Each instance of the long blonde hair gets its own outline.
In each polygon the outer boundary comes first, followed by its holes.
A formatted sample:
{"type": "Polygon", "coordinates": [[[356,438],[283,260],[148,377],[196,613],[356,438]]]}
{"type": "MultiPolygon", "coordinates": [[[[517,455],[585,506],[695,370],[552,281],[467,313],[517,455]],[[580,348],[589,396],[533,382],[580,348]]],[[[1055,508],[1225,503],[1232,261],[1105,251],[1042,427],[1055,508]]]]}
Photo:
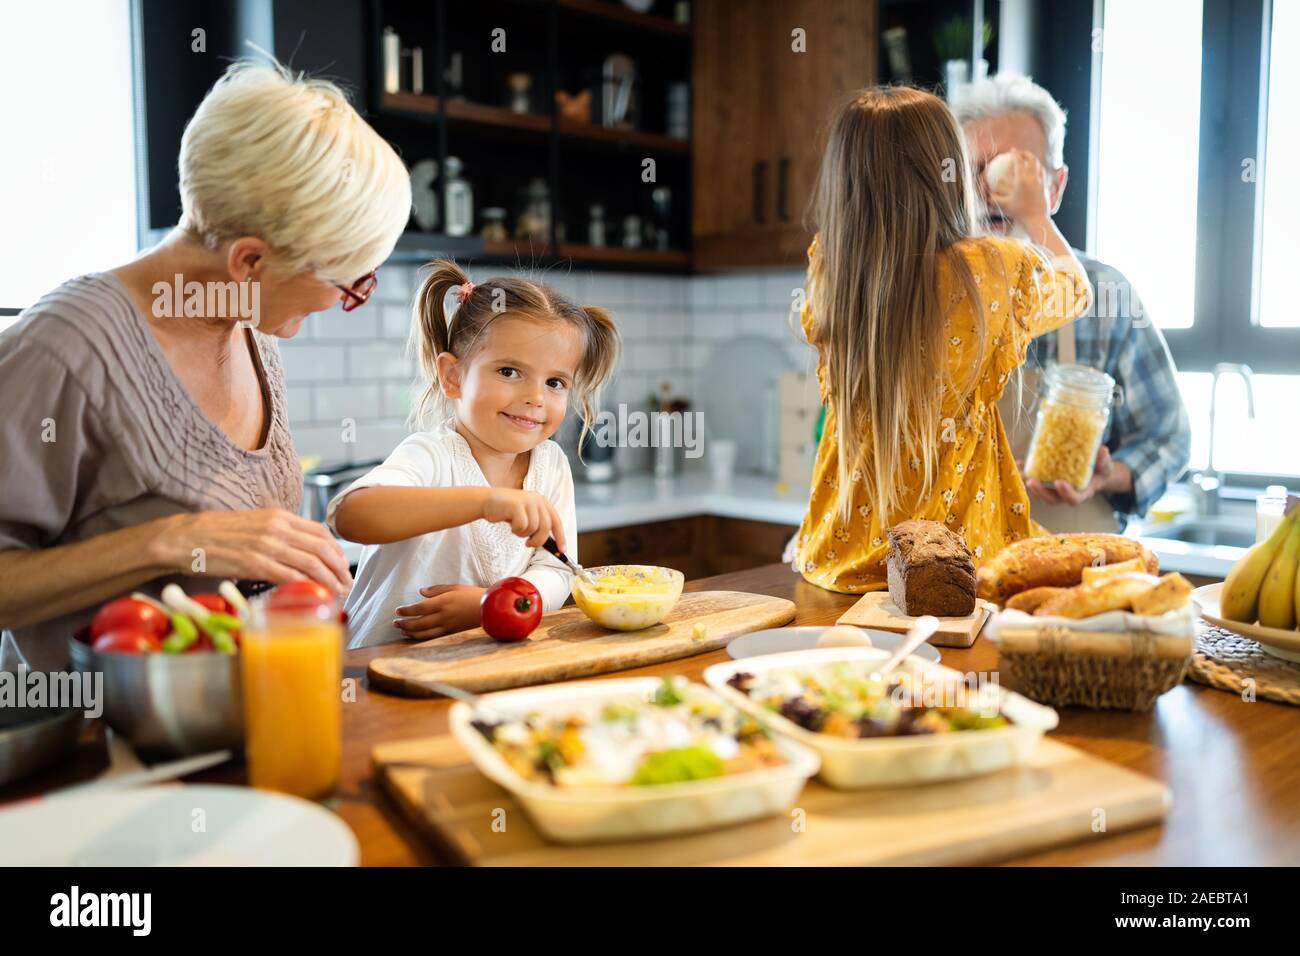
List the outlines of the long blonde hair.
{"type": "Polygon", "coordinates": [[[823,358],[839,450],[838,489],[841,516],[847,520],[851,506],[848,477],[858,469],[883,527],[903,501],[904,472],[915,466],[920,473],[922,498],[930,494],[937,464],[944,375],[944,326],[950,303],[938,301],[937,266],[945,257],[974,308],[978,326],[983,329],[983,315],[972,271],[954,244],[971,236],[976,218],[970,169],[962,131],[943,102],[929,93],[903,86],[859,91],[834,115],[811,209],[818,250],[811,267],[809,297],[813,318],[813,341],[823,358]]]}
{"type": "Polygon", "coordinates": [[[411,415],[412,424],[425,429],[450,411],[438,378],[436,359],[441,352],[451,352],[459,361],[466,362],[485,341],[484,335],[493,320],[503,315],[569,323],[584,335],[584,351],[575,374],[573,389],[582,422],[579,445],[589,429],[598,395],[617,364],[621,339],[611,315],[599,306],[577,305],[548,286],[522,278],[498,277],[477,283],[449,317],[446,310],[446,295],[469,281],[468,276],[450,259],[432,261],[415,297],[409,347],[418,357],[425,388],[411,415]]]}

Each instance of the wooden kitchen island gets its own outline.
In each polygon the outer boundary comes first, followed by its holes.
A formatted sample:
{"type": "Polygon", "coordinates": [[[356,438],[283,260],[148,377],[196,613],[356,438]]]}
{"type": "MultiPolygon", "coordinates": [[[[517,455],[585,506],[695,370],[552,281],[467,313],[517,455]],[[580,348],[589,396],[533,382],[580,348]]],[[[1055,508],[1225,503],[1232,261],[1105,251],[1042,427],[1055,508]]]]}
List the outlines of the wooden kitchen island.
{"type": "MultiPolygon", "coordinates": [[[[1028,865],[1300,865],[1300,708],[1263,701],[1246,703],[1239,696],[1187,681],[1161,697],[1150,714],[1060,708],[1060,726],[1048,736],[1165,783],[1172,791],[1174,803],[1163,825],[1112,834],[1006,861],[1028,865]]],[[[345,653],[345,677],[355,679],[356,701],[343,703],[342,782],[329,804],[357,834],[363,864],[383,867],[444,862],[383,790],[372,769],[371,750],[376,744],[446,734],[450,702],[445,699],[407,699],[369,689],[366,673],[370,660],[402,650],[406,645],[395,644],[345,653]]],[[[796,625],[830,625],[856,599],[809,585],[781,564],[690,581],[685,589],[746,591],[790,599],[797,605],[796,625]]],[[[107,761],[100,721],[74,761],[0,792],[0,804],[88,779],[103,771],[107,761]]],[[[971,649],[940,648],[943,663],[962,672],[996,670],[997,648],[983,637],[971,649]]],[[[730,658],[722,650],[609,676],[679,674],[698,680],[707,666],[730,658]]],[[[188,777],[187,782],[243,784],[246,780],[243,764],[231,764],[188,777]]]]}
{"type": "MultiPolygon", "coordinates": [[[[1165,782],[1173,791],[1173,806],[1163,825],[1143,828],[1008,861],[1028,865],[1296,865],[1300,858],[1300,709],[1264,701],[1246,702],[1236,695],[1187,682],[1161,697],[1154,711],[1144,714],[1060,708],[1061,726],[1049,736],[1165,782]]],[[[375,743],[441,734],[447,730],[448,700],[401,699],[368,689],[365,667],[372,658],[395,652],[401,644],[349,652],[345,657],[345,674],[358,680],[357,700],[343,709],[343,780],[334,808],[357,833],[365,865],[437,864],[441,860],[383,792],[372,771],[370,753],[375,743]]],[[[792,625],[831,624],[856,598],[830,593],[809,584],[780,564],[688,582],[687,590],[724,589],[760,593],[791,599],[799,609],[792,625]]],[[[969,650],[941,648],[943,663],[962,671],[991,671],[997,667],[996,647],[982,638],[969,650]]],[[[673,673],[699,679],[705,667],[728,658],[723,650],[611,676],[673,673]]],[[[227,770],[204,775],[205,780],[235,782],[241,771],[227,770]]]]}

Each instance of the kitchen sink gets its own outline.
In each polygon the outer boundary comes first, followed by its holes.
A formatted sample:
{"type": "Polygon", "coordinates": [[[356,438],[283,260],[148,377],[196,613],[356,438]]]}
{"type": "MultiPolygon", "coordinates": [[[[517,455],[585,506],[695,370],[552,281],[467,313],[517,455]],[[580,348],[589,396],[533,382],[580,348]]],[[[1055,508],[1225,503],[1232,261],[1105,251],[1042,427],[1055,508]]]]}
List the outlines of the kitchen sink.
{"type": "Polygon", "coordinates": [[[1240,520],[1206,517],[1202,518],[1177,519],[1169,523],[1145,527],[1142,532],[1143,537],[1174,540],[1196,545],[1248,548],[1255,543],[1255,530],[1253,524],[1245,524],[1240,520]]]}

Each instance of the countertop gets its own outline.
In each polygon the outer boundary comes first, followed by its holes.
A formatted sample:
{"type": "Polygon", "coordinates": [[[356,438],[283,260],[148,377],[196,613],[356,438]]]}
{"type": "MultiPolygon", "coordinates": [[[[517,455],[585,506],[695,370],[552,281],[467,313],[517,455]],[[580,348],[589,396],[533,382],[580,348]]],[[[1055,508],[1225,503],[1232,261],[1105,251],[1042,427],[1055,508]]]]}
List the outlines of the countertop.
{"type": "MultiPolygon", "coordinates": [[[[1022,865],[1300,865],[1300,813],[1296,813],[1300,781],[1300,708],[1263,701],[1245,701],[1239,696],[1187,681],[1161,697],[1151,713],[1107,712],[1063,707],[1053,738],[1162,781],[1172,789],[1173,803],[1165,823],[1123,833],[1099,834],[1082,842],[1006,861],[1022,865]]],[[[397,653],[399,644],[346,652],[344,676],[358,680],[356,700],[343,705],[342,782],[330,805],[357,834],[364,865],[437,864],[440,858],[383,794],[371,767],[370,753],[375,744],[447,732],[448,701],[403,699],[369,689],[365,667],[373,657],[397,653]]],[[[782,565],[770,566],[689,582],[687,590],[729,589],[768,594],[794,600],[798,610],[793,625],[831,624],[856,598],[813,587],[782,565]]],[[[75,763],[0,793],[1,802],[86,779],[105,767],[102,739],[97,753],[88,740],[75,763]]],[[[941,648],[943,663],[966,672],[993,671],[997,666],[997,648],[983,637],[970,649],[941,648]]],[[[698,680],[706,666],[728,659],[724,650],[619,674],[681,674],[698,680]]],[[[244,767],[229,765],[189,777],[192,781],[244,784],[244,767]]]]}
{"type": "MultiPolygon", "coordinates": [[[[808,487],[789,487],[779,491],[776,477],[745,474],[734,475],[726,482],[715,482],[706,470],[684,470],[669,478],[659,479],[648,473],[625,475],[606,483],[575,482],[575,502],[579,532],[595,531],[699,515],[713,515],[796,526],[801,523],[809,495],[808,487]]],[[[363,545],[341,540],[348,561],[353,564],[359,560],[363,545]]]]}

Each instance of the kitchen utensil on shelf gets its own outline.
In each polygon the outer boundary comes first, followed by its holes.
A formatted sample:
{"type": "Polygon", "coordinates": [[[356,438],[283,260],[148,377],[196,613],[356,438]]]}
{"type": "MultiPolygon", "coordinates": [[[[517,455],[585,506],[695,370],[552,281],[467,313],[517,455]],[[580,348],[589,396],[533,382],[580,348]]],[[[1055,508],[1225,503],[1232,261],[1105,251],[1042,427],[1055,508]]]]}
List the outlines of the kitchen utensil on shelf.
{"type": "Polygon", "coordinates": [[[615,53],[607,57],[602,63],[602,106],[601,121],[605,127],[635,128],[637,117],[637,77],[635,62],[625,54],[615,53]]]}
{"type": "Polygon", "coordinates": [[[544,542],[543,548],[571,569],[580,579],[589,584],[596,585],[595,581],[582,566],[568,558],[566,554],[560,551],[554,537],[550,537],[544,542]]]}
{"type": "Polygon", "coordinates": [[[410,172],[413,211],[412,216],[417,226],[423,231],[436,232],[439,224],[439,211],[440,203],[435,186],[438,173],[437,161],[427,158],[417,162],[411,167],[410,172]]]}

